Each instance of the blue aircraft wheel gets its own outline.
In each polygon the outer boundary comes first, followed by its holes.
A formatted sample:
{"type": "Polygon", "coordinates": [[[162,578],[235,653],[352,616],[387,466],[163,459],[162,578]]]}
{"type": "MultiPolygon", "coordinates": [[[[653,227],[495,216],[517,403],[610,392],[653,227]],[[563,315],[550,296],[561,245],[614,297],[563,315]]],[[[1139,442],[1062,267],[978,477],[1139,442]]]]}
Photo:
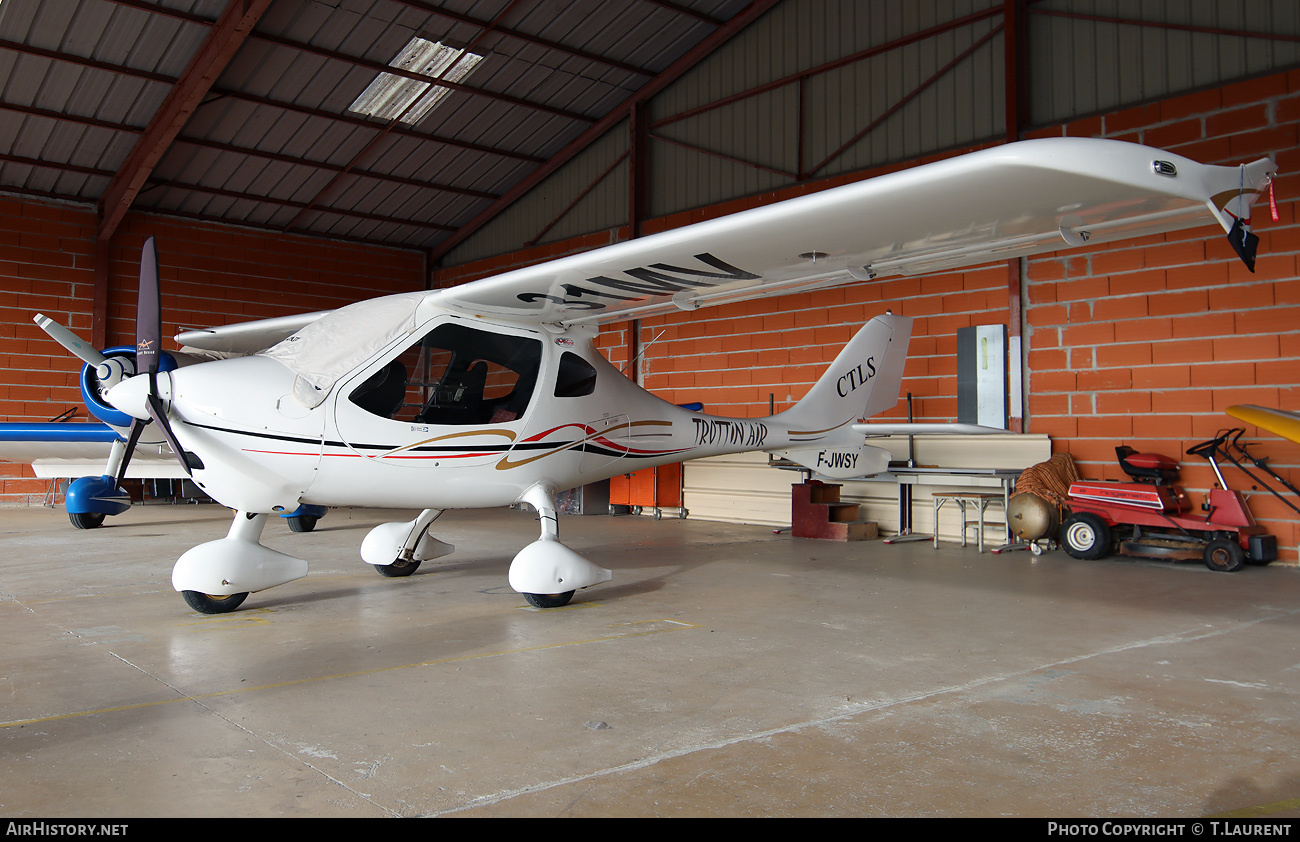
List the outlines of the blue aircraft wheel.
{"type": "Polygon", "coordinates": [[[69,512],[68,514],[71,524],[78,529],[93,529],[102,526],[105,519],[105,513],[75,513],[69,512]]]}
{"type": "Polygon", "coordinates": [[[568,604],[575,592],[576,591],[568,591],[568,592],[553,594],[542,594],[524,593],[523,595],[526,601],[531,605],[538,608],[557,608],[568,604]]]}
{"type": "Polygon", "coordinates": [[[228,595],[213,595],[205,594],[195,591],[182,591],[182,595],[187,604],[193,609],[204,614],[219,614],[231,612],[240,606],[249,594],[247,592],[228,595]]]}
{"type": "Polygon", "coordinates": [[[296,533],[303,533],[312,532],[317,524],[318,518],[314,516],[304,515],[286,518],[290,529],[296,533]]]}
{"type": "Polygon", "coordinates": [[[411,561],[399,558],[389,565],[372,565],[382,576],[393,578],[410,576],[419,568],[421,561],[411,561]]]}

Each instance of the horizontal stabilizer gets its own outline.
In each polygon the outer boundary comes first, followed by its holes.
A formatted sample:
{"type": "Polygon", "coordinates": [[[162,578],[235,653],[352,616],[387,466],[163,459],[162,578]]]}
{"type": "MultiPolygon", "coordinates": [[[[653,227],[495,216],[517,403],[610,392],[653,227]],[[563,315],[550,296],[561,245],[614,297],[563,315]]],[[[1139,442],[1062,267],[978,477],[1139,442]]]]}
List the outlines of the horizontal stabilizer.
{"type": "Polygon", "coordinates": [[[954,423],[868,423],[853,424],[853,431],[868,436],[915,435],[961,435],[1010,434],[1008,430],[993,427],[970,424],[954,423]]]}

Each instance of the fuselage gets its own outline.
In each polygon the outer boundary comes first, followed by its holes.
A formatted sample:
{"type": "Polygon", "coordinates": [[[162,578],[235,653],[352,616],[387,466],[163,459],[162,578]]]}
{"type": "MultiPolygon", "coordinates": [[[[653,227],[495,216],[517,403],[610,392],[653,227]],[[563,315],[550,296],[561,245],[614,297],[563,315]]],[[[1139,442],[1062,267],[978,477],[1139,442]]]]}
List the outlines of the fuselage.
{"type": "Polygon", "coordinates": [[[279,359],[274,353],[197,364],[158,378],[179,443],[204,463],[192,472],[195,482],[217,501],[243,511],[286,511],[305,503],[328,506],[357,505],[446,509],[508,505],[538,482],[564,489],[652,466],[703,456],[787,447],[822,440],[844,431],[838,423],[823,430],[793,431],[777,417],[760,419],[718,417],[690,411],[653,396],[626,378],[594,348],[592,328],[559,329],[486,320],[420,306],[407,328],[322,387],[304,384],[316,374],[300,370],[315,356],[310,350],[279,359]]]}

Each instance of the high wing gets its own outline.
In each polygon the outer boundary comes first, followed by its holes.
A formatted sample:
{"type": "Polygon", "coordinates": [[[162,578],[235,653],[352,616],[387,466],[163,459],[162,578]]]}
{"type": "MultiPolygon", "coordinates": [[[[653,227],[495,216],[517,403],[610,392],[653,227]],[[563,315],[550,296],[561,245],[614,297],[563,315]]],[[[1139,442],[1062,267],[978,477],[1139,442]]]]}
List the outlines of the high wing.
{"type": "Polygon", "coordinates": [[[464,312],[534,322],[603,323],[743,299],[819,288],[882,276],[935,272],[1070,247],[1218,223],[1228,232],[1237,216],[1249,220],[1250,207],[1277,168],[1268,158],[1240,167],[1207,166],[1158,149],[1118,141],[1060,138],[1013,143],[823,191],[502,274],[437,293],[437,304],[464,312]]]}
{"type": "MultiPolygon", "coordinates": [[[[1113,140],[1053,138],[1007,144],[547,262],[429,294],[434,304],[465,313],[532,323],[599,324],[763,296],[810,290],[885,276],[936,272],[1082,245],[1219,223],[1228,232],[1236,218],[1249,219],[1250,208],[1277,170],[1267,157],[1240,167],[1208,166],[1159,149],[1113,140]]],[[[191,348],[249,354],[270,346],[322,316],[323,312],[183,333],[176,340],[191,348]]]]}
{"type": "Polygon", "coordinates": [[[219,327],[185,331],[176,335],[175,339],[182,347],[196,350],[238,355],[254,353],[272,346],[332,311],[318,311],[310,313],[254,321],[219,327]]]}

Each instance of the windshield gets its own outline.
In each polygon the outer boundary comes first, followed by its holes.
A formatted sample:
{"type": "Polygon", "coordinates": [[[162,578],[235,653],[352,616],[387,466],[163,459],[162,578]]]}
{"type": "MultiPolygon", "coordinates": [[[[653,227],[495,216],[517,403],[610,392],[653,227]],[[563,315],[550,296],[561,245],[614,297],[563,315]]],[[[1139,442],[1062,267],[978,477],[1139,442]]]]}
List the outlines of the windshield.
{"type": "Polygon", "coordinates": [[[339,378],[351,371],[398,338],[415,330],[417,307],[429,293],[421,291],[377,298],[345,306],[326,315],[261,353],[288,366],[296,374],[293,391],[295,399],[306,408],[316,407],[327,397],[339,378]]]}
{"type": "Polygon", "coordinates": [[[483,330],[454,322],[437,325],[426,335],[373,372],[347,394],[350,401],[375,416],[414,424],[471,425],[507,423],[524,416],[538,377],[543,348],[537,338],[483,330]]]}

